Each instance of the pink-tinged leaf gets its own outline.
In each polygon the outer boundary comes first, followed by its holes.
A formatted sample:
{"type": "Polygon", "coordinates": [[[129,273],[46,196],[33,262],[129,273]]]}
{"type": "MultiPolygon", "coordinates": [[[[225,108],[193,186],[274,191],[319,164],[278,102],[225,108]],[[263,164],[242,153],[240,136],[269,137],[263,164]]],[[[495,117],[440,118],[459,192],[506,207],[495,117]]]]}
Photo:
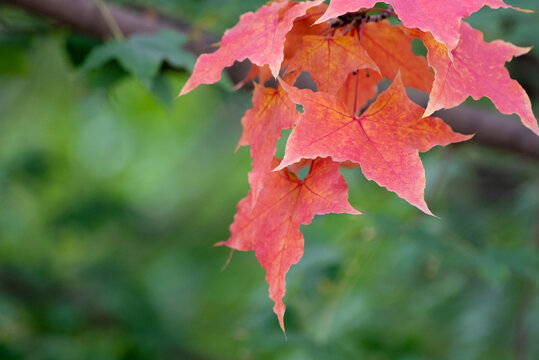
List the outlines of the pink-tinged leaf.
{"type": "Polygon", "coordinates": [[[423,118],[424,109],[410,101],[407,96],[399,74],[389,89],[379,95],[377,99],[361,116],[357,117],[350,113],[347,105],[336,97],[329,94],[298,89],[280,82],[295,103],[303,105],[304,110],[288,140],[283,161],[275,170],[282,169],[305,158],[330,157],[337,162],[345,162],[350,161],[360,165],[365,177],[378,183],[428,214],[431,214],[424,199],[425,177],[424,170],[418,152],[424,152],[436,145],[444,145],[469,139],[470,137],[455,133],[440,119],[431,117],[423,118]]]}
{"type": "Polygon", "coordinates": [[[425,57],[413,55],[412,47],[413,37],[403,31],[402,26],[392,26],[387,20],[375,23],[369,23],[365,25],[362,38],[362,44],[367,51],[369,55],[376,63],[380,69],[382,76],[393,80],[399,71],[406,87],[412,87],[425,92],[430,92],[434,78],[434,74],[429,67],[425,57]]]}
{"type": "MultiPolygon", "coordinates": [[[[442,0],[388,0],[384,2],[392,5],[403,25],[409,28],[418,28],[422,30],[431,32],[436,40],[442,43],[450,50],[454,49],[457,45],[459,40],[459,31],[461,23],[461,19],[467,17],[484,6],[488,6],[492,8],[511,8],[511,6],[505,4],[503,0],[462,0],[458,1],[442,0]]],[[[354,12],[364,8],[372,8],[378,2],[375,0],[331,0],[327,12],[317,22],[322,22],[350,12],[354,12]]]]}
{"type": "Polygon", "coordinates": [[[444,108],[449,108],[459,105],[471,95],[476,101],[482,97],[487,97],[491,99],[498,110],[505,115],[515,113],[519,115],[524,125],[539,135],[539,129],[536,118],[533,113],[530,100],[525,91],[516,81],[511,79],[504,63],[509,61],[515,56],[519,56],[528,52],[531,48],[523,48],[499,40],[488,43],[484,41],[482,33],[463,22],[461,29],[461,39],[458,46],[452,51],[453,57],[452,62],[444,46],[434,40],[430,34],[412,30],[417,36],[421,38],[427,47],[429,64],[434,68],[436,75],[428,106],[424,115],[431,115],[434,111],[444,108]]]}
{"type": "Polygon", "coordinates": [[[313,0],[315,1],[299,2],[277,1],[264,6],[254,13],[249,12],[242,15],[238,24],[225,32],[219,49],[213,53],[201,55],[197,61],[191,76],[181,91],[180,95],[186,94],[202,84],[211,84],[220,80],[223,69],[232,65],[236,61],[242,61],[248,58],[253,63],[261,67],[268,64],[274,77],[278,75],[283,58],[284,45],[286,34],[291,30],[294,20],[304,15],[309,8],[321,4],[324,0],[313,0]]]}
{"type": "Polygon", "coordinates": [[[253,204],[256,203],[257,199],[272,168],[271,165],[276,149],[276,142],[281,138],[281,130],[292,128],[300,114],[296,109],[296,105],[290,100],[286,92],[279,85],[279,89],[266,88],[261,85],[255,84],[255,88],[253,98],[253,108],[247,111],[242,120],[243,128],[243,133],[238,146],[251,145],[252,166],[252,170],[249,174],[249,183],[251,187],[253,204]]]}
{"type": "Polygon", "coordinates": [[[370,69],[377,72],[379,71],[378,67],[374,61],[370,58],[368,53],[359,43],[358,39],[347,36],[338,36],[334,37],[324,36],[314,36],[310,35],[303,38],[302,46],[297,51],[293,59],[289,62],[287,70],[304,71],[309,72],[314,81],[317,83],[319,91],[335,94],[343,85],[349,74],[353,71],[361,69],[370,69]]]}
{"type": "MultiPolygon", "coordinates": [[[[348,202],[348,186],[339,171],[339,165],[328,159],[317,159],[311,166],[309,174],[304,180],[300,180],[286,169],[270,174],[255,206],[252,208],[252,190],[238,205],[238,211],[231,226],[231,236],[229,240],[217,245],[225,245],[233,249],[244,251],[253,250],[259,262],[266,271],[266,280],[269,285],[269,296],[275,302],[274,311],[278,317],[280,325],[284,332],[284,318],[285,307],[283,300],[286,290],[285,277],[290,267],[298,262],[304,252],[304,239],[299,226],[309,224],[315,215],[321,215],[331,213],[339,213],[360,214],[348,202]]],[[[273,166],[280,162],[275,160],[273,166]]]]}

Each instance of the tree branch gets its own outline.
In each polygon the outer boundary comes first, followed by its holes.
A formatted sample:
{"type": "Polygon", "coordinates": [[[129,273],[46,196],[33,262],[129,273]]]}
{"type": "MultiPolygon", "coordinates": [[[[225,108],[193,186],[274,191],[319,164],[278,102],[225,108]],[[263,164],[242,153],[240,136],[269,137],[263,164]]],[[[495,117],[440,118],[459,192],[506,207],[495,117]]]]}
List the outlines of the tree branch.
{"type": "MultiPolygon", "coordinates": [[[[464,106],[453,109],[441,111],[436,114],[441,117],[456,131],[467,134],[475,133],[474,142],[527,155],[539,160],[539,137],[523,126],[518,119],[513,120],[501,115],[487,111],[464,106]]],[[[25,9],[33,13],[59,21],[78,31],[104,39],[110,38],[113,34],[102,13],[93,0],[0,0],[0,2],[11,4],[25,9]]],[[[127,36],[137,33],[151,33],[156,32],[163,28],[170,28],[182,32],[190,32],[193,40],[188,44],[187,49],[197,54],[214,51],[211,45],[216,42],[217,38],[192,28],[186,23],[140,12],[113,5],[108,5],[109,11],[122,33],[127,36]]],[[[235,83],[241,81],[249,64],[244,63],[233,66],[227,72],[235,83]]]]}
{"type": "Polygon", "coordinates": [[[539,159],[539,137],[522,125],[518,116],[514,115],[510,117],[495,113],[491,111],[483,110],[468,106],[461,106],[456,108],[452,109],[438,111],[435,115],[440,117],[456,131],[465,134],[475,134],[471,142],[488,146],[520,153],[539,159]]]}
{"type": "MultiPolygon", "coordinates": [[[[114,35],[102,14],[99,8],[93,0],[0,0],[0,2],[11,4],[25,9],[38,15],[47,17],[61,22],[78,31],[104,39],[112,37],[114,35]]],[[[189,30],[188,26],[179,22],[173,24],[169,22],[163,23],[157,18],[153,18],[132,10],[108,4],[106,4],[112,16],[118,25],[122,33],[128,36],[137,33],[153,33],[164,27],[171,28],[184,32],[189,30]]]]}
{"type": "MultiPolygon", "coordinates": [[[[441,118],[452,127],[455,131],[465,134],[475,134],[471,142],[496,148],[524,154],[533,158],[539,159],[539,137],[535,135],[532,131],[523,126],[518,116],[514,115],[508,116],[491,111],[464,105],[458,107],[438,111],[433,115],[441,118]]],[[[428,101],[428,96],[424,93],[411,89],[407,93],[413,101],[426,108],[428,101]]]]}

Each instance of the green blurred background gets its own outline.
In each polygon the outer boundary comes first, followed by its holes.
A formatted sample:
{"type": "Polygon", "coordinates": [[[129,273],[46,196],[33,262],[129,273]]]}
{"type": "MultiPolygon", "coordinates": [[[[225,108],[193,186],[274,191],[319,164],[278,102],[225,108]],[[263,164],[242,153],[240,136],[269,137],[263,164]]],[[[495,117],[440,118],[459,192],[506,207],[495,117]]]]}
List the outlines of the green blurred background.
{"type": "MultiPolygon", "coordinates": [[[[237,202],[248,192],[249,148],[233,153],[241,132],[240,116],[251,105],[248,91],[231,92],[228,82],[202,87],[179,100],[174,97],[186,80],[194,58],[178,48],[186,38],[169,33],[106,45],[5,5],[0,5],[0,359],[70,360],[75,359],[299,359],[457,359],[539,359],[539,227],[539,168],[536,160],[498,150],[467,144],[435,149],[422,155],[427,173],[427,202],[440,219],[426,216],[393,194],[364,179],[359,171],[342,170],[350,185],[351,203],[365,214],[361,216],[333,215],[315,218],[311,226],[301,227],[306,239],[305,256],[288,274],[286,325],[288,340],[281,333],[269,299],[264,274],[252,253],[235,253],[223,272],[230,251],[212,245],[227,238],[237,202]],[[161,55],[130,64],[130,55],[144,53],[159,48],[161,55]]],[[[121,5],[149,8],[196,24],[200,28],[219,34],[234,24],[241,13],[258,8],[264,1],[122,0],[121,5]]],[[[502,38],[522,46],[539,45],[539,15],[485,9],[469,20],[484,32],[487,40],[502,38]]],[[[538,110],[539,66],[537,50],[510,65],[512,76],[522,82],[538,110]]],[[[507,2],[517,6],[538,10],[535,0],[507,2]]],[[[491,107],[488,101],[475,105],[491,107]]]]}

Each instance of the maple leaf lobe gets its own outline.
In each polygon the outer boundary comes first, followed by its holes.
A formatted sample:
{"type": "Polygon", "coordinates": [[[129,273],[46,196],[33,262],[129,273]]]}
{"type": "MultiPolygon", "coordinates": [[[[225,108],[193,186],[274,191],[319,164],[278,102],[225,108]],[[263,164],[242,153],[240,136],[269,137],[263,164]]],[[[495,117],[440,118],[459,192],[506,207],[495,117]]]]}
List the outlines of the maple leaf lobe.
{"type": "Polygon", "coordinates": [[[284,44],[286,35],[291,29],[295,19],[305,14],[309,8],[321,4],[324,0],[316,0],[299,3],[284,1],[271,2],[255,12],[249,12],[242,15],[239,22],[232,28],[226,31],[222,39],[220,49],[210,54],[203,54],[198,58],[191,76],[180,92],[180,96],[188,93],[202,84],[211,84],[220,80],[223,69],[232,66],[235,61],[242,61],[248,58],[253,64],[260,66],[269,65],[273,76],[277,76],[284,57],[284,44]],[[283,9],[284,14],[280,13],[283,9]],[[290,4],[289,8],[285,9],[290,4]]]}
{"type": "Polygon", "coordinates": [[[463,21],[461,28],[461,39],[458,46],[452,51],[453,59],[449,58],[445,47],[434,40],[430,34],[417,31],[410,31],[423,41],[428,50],[427,56],[429,63],[435,70],[435,79],[425,114],[430,116],[434,111],[444,108],[450,108],[459,105],[470,96],[476,100],[485,97],[490,98],[498,110],[505,115],[515,113],[519,115],[523,124],[539,136],[539,128],[531,106],[531,101],[523,88],[514,80],[510,76],[504,64],[514,57],[522,55],[528,52],[531,48],[524,48],[499,40],[488,43],[484,41],[482,33],[463,21]]]}
{"type": "Polygon", "coordinates": [[[281,87],[277,89],[267,88],[255,83],[255,88],[253,96],[253,108],[247,111],[242,119],[243,132],[240,140],[238,146],[251,145],[252,170],[249,174],[249,183],[253,192],[252,200],[254,205],[263,187],[268,175],[271,171],[271,165],[276,149],[276,143],[281,137],[281,131],[284,129],[289,129],[293,127],[299,115],[295,106],[281,87]]]}
{"type": "Polygon", "coordinates": [[[393,83],[361,116],[357,117],[350,113],[347,105],[337,98],[329,94],[300,89],[281,83],[294,103],[304,106],[304,112],[300,117],[287,142],[284,159],[275,170],[280,170],[304,158],[311,159],[320,156],[328,156],[337,162],[350,161],[359,164],[366,178],[378,183],[428,214],[432,214],[424,200],[425,174],[418,152],[427,150],[436,145],[446,145],[453,142],[465,141],[471,137],[455,133],[440,118],[422,118],[424,109],[410,101],[407,96],[399,73],[393,83]]]}

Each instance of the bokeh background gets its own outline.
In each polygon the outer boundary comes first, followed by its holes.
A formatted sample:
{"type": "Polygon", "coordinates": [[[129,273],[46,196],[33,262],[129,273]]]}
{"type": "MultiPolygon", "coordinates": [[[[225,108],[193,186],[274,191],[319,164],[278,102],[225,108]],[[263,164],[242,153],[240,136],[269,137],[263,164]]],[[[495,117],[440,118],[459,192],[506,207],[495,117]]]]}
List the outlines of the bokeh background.
{"type": "MultiPolygon", "coordinates": [[[[364,179],[360,171],[342,170],[350,185],[351,204],[363,212],[362,216],[334,215],[315,218],[311,225],[301,227],[306,239],[305,257],[289,272],[286,305],[287,341],[278,326],[261,269],[252,253],[235,253],[225,270],[229,250],[212,246],[228,238],[236,204],[248,192],[249,149],[234,150],[241,133],[240,117],[251,105],[248,91],[231,92],[229,81],[202,87],[181,99],[174,98],[187,78],[194,57],[178,49],[184,37],[166,33],[105,49],[99,40],[73,32],[55,22],[35,17],[0,2],[0,359],[72,360],[77,359],[216,359],[368,359],[383,360],[456,359],[539,359],[539,168],[537,159],[471,144],[437,148],[422,156],[427,173],[427,202],[440,219],[427,216],[389,192],[364,179]],[[129,51],[148,51],[147,43],[162,50],[160,58],[129,67],[129,51]]],[[[234,24],[241,13],[258,8],[264,1],[124,0],[119,3],[180,18],[216,35],[234,24]]],[[[469,20],[489,40],[500,38],[522,46],[539,45],[539,15],[484,9],[469,20]]],[[[530,93],[536,112],[539,107],[539,53],[535,50],[509,65],[511,73],[530,93]]],[[[538,11],[536,0],[514,1],[510,4],[538,11]]],[[[473,105],[493,109],[489,101],[479,101],[473,105]]]]}

